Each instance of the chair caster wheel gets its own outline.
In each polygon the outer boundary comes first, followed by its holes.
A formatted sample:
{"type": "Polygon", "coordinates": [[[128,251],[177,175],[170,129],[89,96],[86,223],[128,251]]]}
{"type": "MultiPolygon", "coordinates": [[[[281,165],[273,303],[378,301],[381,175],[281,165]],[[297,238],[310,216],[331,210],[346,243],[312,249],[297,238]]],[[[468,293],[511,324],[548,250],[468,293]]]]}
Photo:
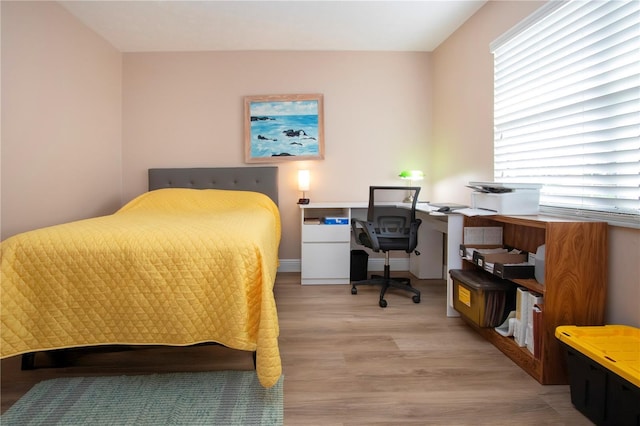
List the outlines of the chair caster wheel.
{"type": "Polygon", "coordinates": [[[379,304],[380,307],[383,308],[387,307],[387,303],[385,299],[380,299],[379,304]]]}
{"type": "Polygon", "coordinates": [[[351,294],[353,295],[357,294],[357,289],[356,287],[352,287],[351,290],[351,294]]]}
{"type": "Polygon", "coordinates": [[[420,303],[420,296],[416,295],[415,294],[412,298],[413,302],[416,303],[420,303]]]}

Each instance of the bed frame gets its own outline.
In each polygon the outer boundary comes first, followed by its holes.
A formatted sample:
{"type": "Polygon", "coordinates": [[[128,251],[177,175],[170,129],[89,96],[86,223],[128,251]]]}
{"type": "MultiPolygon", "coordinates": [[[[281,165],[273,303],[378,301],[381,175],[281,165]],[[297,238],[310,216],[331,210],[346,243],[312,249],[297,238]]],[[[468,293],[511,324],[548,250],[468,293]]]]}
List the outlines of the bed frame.
{"type": "Polygon", "coordinates": [[[271,166],[265,167],[234,167],[212,168],[153,168],[148,170],[149,182],[149,191],[158,189],[175,187],[180,188],[213,189],[238,190],[254,191],[266,194],[278,205],[278,168],[271,166]]]}
{"type": "MultiPolygon", "coordinates": [[[[278,167],[272,166],[264,166],[260,167],[230,167],[208,168],[153,168],[148,170],[148,191],[165,188],[223,189],[228,190],[239,190],[259,192],[268,195],[278,206],[278,167]]],[[[22,370],[30,370],[35,368],[35,352],[22,354],[21,365],[22,370]]],[[[63,357],[55,354],[64,354],[65,349],[50,351],[44,351],[58,359],[53,363],[59,366],[64,365],[63,357]]],[[[254,368],[256,361],[256,353],[253,352],[254,368]]]]}

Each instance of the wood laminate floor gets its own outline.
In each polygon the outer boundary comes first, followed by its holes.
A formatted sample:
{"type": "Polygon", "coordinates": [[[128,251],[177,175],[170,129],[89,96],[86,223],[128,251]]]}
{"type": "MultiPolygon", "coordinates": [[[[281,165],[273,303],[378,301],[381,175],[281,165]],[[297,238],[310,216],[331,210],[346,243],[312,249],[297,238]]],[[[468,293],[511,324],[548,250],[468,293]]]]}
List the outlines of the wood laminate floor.
{"type": "MultiPolygon", "coordinates": [[[[572,406],[568,386],[542,386],[457,318],[448,318],[445,314],[445,283],[440,280],[414,280],[413,284],[422,291],[422,302],[415,305],[407,294],[390,291],[387,296],[388,308],[378,308],[378,289],[371,287],[361,287],[357,295],[351,295],[348,285],[301,286],[298,273],[278,274],[275,290],[280,322],[280,348],[284,373],[284,418],[287,425],[592,425],[585,417],[572,406]]],[[[252,368],[251,354],[214,346],[198,346],[185,348],[156,347],[114,351],[94,350],[69,353],[67,367],[20,371],[20,356],[1,361],[1,408],[3,412],[40,380],[64,376],[90,376],[114,374],[134,374],[252,368]]],[[[45,366],[49,361],[46,354],[37,354],[36,363],[45,366]]]]}

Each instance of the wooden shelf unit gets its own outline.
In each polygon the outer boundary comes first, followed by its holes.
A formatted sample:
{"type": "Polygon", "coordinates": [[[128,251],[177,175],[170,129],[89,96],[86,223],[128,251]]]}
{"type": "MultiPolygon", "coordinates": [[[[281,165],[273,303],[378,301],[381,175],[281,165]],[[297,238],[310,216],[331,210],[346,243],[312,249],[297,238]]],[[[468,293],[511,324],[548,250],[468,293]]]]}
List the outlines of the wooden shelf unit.
{"type": "MultiPolygon", "coordinates": [[[[545,216],[497,216],[465,217],[464,226],[501,226],[503,230],[503,244],[535,254],[538,246],[546,243],[545,258],[545,284],[540,284],[534,279],[511,279],[514,284],[544,295],[542,342],[540,359],[536,359],[525,347],[519,347],[512,338],[500,336],[493,328],[481,328],[468,321],[471,326],[517,364],[542,384],[568,384],[568,376],[564,350],[555,337],[555,328],[560,325],[603,325],[607,286],[607,223],[569,220],[545,216]]],[[[472,262],[463,261],[463,269],[478,268],[472,262]]]]}

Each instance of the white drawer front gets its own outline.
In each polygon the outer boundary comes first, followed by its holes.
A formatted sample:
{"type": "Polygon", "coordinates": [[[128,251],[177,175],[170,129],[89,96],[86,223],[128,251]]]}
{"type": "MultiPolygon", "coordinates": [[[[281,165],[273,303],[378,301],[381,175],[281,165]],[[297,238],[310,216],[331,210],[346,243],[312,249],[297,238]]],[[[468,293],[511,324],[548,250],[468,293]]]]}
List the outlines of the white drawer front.
{"type": "Polygon", "coordinates": [[[302,226],[302,242],[346,242],[350,241],[350,225],[312,225],[306,224],[302,226]]]}
{"type": "Polygon", "coordinates": [[[349,243],[304,243],[302,246],[302,255],[301,274],[302,278],[324,279],[344,279],[348,281],[350,273],[350,247],[349,243]]]}

